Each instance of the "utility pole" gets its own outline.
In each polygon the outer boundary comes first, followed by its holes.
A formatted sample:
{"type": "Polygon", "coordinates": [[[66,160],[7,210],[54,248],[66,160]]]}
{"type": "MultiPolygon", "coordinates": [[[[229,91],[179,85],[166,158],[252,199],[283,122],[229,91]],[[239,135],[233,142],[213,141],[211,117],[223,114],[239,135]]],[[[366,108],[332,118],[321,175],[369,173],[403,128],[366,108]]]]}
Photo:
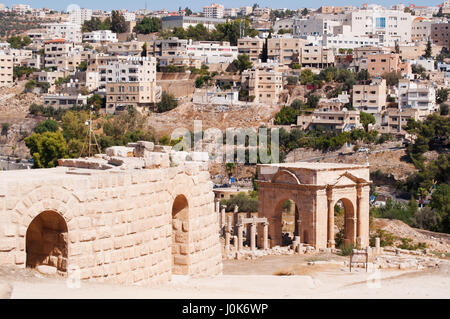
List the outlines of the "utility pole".
{"type": "MultiPolygon", "coordinates": [[[[89,121],[86,121],[84,125],[89,126],[88,131],[88,133],[86,137],[88,144],[88,157],[91,157],[92,146],[96,146],[99,153],[101,153],[101,149],[96,139],[95,133],[93,133],[92,128],[92,113],[93,105],[90,106],[89,121]],[[92,137],[93,137],[95,144],[92,144],[92,137]]],[[[86,143],[86,141],[81,151],[80,156],[81,157],[83,153],[86,143]]]]}

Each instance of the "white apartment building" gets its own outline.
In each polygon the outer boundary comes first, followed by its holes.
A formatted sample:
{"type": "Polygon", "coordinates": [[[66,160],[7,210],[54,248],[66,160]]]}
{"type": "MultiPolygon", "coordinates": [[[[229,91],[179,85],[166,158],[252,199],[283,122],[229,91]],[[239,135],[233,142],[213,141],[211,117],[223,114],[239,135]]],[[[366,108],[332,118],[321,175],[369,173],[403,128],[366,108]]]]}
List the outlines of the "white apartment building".
{"type": "Polygon", "coordinates": [[[334,34],[334,28],[341,26],[345,22],[346,16],[342,14],[335,15],[329,14],[318,14],[316,15],[309,16],[305,19],[294,19],[293,26],[293,31],[294,35],[305,37],[306,36],[322,36],[325,34],[334,34]]]}
{"type": "Polygon", "coordinates": [[[328,35],[326,34],[322,36],[322,40],[321,44],[327,48],[333,48],[340,49],[338,48],[349,49],[353,49],[366,46],[373,46],[377,47],[381,45],[378,38],[373,38],[365,36],[358,36],[342,34],[332,35],[328,35]]]}
{"type": "Polygon", "coordinates": [[[67,22],[65,23],[49,23],[43,24],[46,30],[46,34],[48,38],[54,39],[59,38],[64,39],[69,42],[77,43],[81,43],[82,41],[81,25],[73,23],[67,22]]]}
{"type": "Polygon", "coordinates": [[[131,12],[123,12],[122,14],[124,17],[125,21],[129,22],[133,22],[136,21],[136,17],[135,13],[131,12]]]}
{"type": "Polygon", "coordinates": [[[32,9],[30,6],[31,5],[18,4],[14,4],[12,7],[12,11],[19,14],[24,14],[32,9]]]}
{"type": "Polygon", "coordinates": [[[226,63],[230,63],[237,58],[238,54],[238,46],[231,46],[229,42],[196,41],[194,43],[191,38],[186,48],[188,57],[197,57],[201,59],[204,64],[226,63]]]}
{"type": "Polygon", "coordinates": [[[69,16],[68,20],[70,23],[82,25],[85,21],[87,21],[91,20],[92,16],[92,10],[90,9],[81,8],[77,7],[69,11],[69,16]]]}
{"type": "Polygon", "coordinates": [[[238,8],[225,8],[224,11],[223,17],[237,17],[240,12],[240,9],[238,8]]]}
{"type": "Polygon", "coordinates": [[[437,109],[436,100],[435,102],[436,94],[435,88],[428,83],[423,83],[411,81],[407,79],[401,79],[396,89],[398,98],[398,102],[399,110],[404,111],[411,108],[416,109],[422,111],[435,112],[437,109]]]}
{"type": "Polygon", "coordinates": [[[396,41],[403,42],[407,42],[411,41],[411,29],[413,18],[410,13],[396,10],[388,10],[378,5],[370,5],[365,8],[348,13],[344,25],[351,25],[351,34],[363,36],[375,36],[379,38],[381,44],[387,46],[394,46],[396,41]]]}
{"type": "Polygon", "coordinates": [[[0,87],[7,87],[12,86],[13,82],[13,56],[3,51],[0,51],[0,87]]]}
{"type": "Polygon", "coordinates": [[[203,13],[204,17],[209,18],[211,18],[220,19],[224,17],[224,6],[220,4],[214,4],[214,3],[209,6],[204,6],[203,9],[203,13]]]}
{"type": "Polygon", "coordinates": [[[117,35],[110,30],[95,30],[97,31],[88,32],[83,34],[83,41],[88,42],[118,42],[117,35]]]}
{"type": "Polygon", "coordinates": [[[100,76],[99,83],[99,88],[105,88],[106,83],[141,82],[156,82],[156,57],[129,57],[124,61],[110,61],[105,65],[101,65],[98,67],[100,76]]]}

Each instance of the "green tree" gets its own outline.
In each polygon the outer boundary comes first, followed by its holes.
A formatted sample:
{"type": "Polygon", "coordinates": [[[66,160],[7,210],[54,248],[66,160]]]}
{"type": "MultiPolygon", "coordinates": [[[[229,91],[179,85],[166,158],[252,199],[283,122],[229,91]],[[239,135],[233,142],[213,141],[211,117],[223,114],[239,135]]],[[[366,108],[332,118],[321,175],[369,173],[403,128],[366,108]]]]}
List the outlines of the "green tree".
{"type": "Polygon", "coordinates": [[[437,90],[436,97],[436,102],[437,104],[441,104],[447,101],[449,95],[450,89],[446,88],[441,88],[437,90]]]}
{"type": "Polygon", "coordinates": [[[26,36],[22,38],[21,36],[14,36],[7,39],[8,44],[9,43],[11,48],[16,49],[21,49],[27,46],[31,43],[31,39],[30,38],[26,36]]]}
{"type": "Polygon", "coordinates": [[[171,94],[166,92],[162,92],[161,99],[161,101],[157,103],[157,111],[158,113],[162,113],[173,109],[177,107],[178,105],[178,103],[174,96],[171,94]]]}
{"type": "Polygon", "coordinates": [[[58,165],[58,159],[64,158],[68,158],[68,151],[67,147],[66,142],[62,134],[58,131],[59,132],[45,132],[41,134],[35,133],[25,139],[25,144],[30,149],[30,153],[34,160],[34,168],[47,168],[54,167],[58,165]]]}
{"type": "Polygon", "coordinates": [[[134,28],[134,32],[141,34],[147,34],[151,33],[158,32],[161,30],[161,21],[159,18],[153,17],[145,17],[140,21],[138,22],[134,28]]]}
{"type": "Polygon", "coordinates": [[[309,108],[317,108],[318,104],[320,100],[320,96],[318,95],[312,94],[307,97],[307,101],[306,103],[309,108]]]}
{"type": "Polygon", "coordinates": [[[375,118],[372,114],[363,112],[361,110],[360,115],[360,121],[363,126],[367,132],[368,130],[369,123],[370,124],[374,124],[376,123],[376,119],[375,118]]]}
{"type": "Polygon", "coordinates": [[[431,58],[432,56],[432,44],[430,39],[429,38],[427,43],[425,52],[423,56],[425,58],[431,58]]]}
{"type": "Polygon", "coordinates": [[[119,11],[115,10],[113,10],[111,14],[111,31],[117,33],[122,33],[127,32],[127,25],[124,17],[119,11]]]}
{"type": "Polygon", "coordinates": [[[387,72],[383,74],[382,73],[382,78],[386,79],[386,84],[389,86],[394,86],[398,85],[399,79],[401,78],[401,74],[402,73],[393,71],[391,72],[387,72]]]}
{"type": "Polygon", "coordinates": [[[449,105],[444,103],[443,102],[440,106],[440,115],[444,116],[449,114],[449,105]]]}
{"type": "Polygon", "coordinates": [[[234,66],[238,69],[241,74],[244,70],[249,69],[252,67],[252,63],[250,60],[248,55],[244,54],[240,55],[238,55],[238,59],[236,59],[232,62],[234,66]]]}
{"type": "Polygon", "coordinates": [[[439,231],[450,233],[450,185],[446,183],[442,183],[436,187],[436,189],[431,196],[430,205],[437,213],[441,222],[439,231]]]}
{"type": "Polygon", "coordinates": [[[51,119],[46,119],[46,120],[38,124],[35,129],[35,132],[41,134],[45,132],[55,132],[59,130],[59,127],[58,122],[55,121],[51,119]]]}

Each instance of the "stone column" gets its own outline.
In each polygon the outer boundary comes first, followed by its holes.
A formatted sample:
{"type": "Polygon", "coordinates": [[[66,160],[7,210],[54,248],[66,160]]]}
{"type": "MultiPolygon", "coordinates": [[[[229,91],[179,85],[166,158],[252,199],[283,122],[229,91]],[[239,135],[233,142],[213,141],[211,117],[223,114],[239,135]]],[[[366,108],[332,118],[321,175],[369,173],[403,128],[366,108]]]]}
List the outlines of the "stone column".
{"type": "Polygon", "coordinates": [[[220,201],[217,199],[215,199],[215,212],[219,213],[220,211],[220,201]]]}
{"type": "Polygon", "coordinates": [[[225,248],[228,252],[230,250],[230,246],[231,232],[231,217],[228,217],[228,221],[226,225],[225,234],[225,248]]]}
{"type": "Polygon", "coordinates": [[[327,189],[327,201],[328,221],[328,248],[333,248],[335,247],[334,222],[334,209],[333,205],[331,189],[327,189]]]}
{"type": "Polygon", "coordinates": [[[263,226],[263,249],[266,250],[269,248],[268,241],[268,224],[266,221],[263,226]]]}
{"type": "MultiPolygon", "coordinates": [[[[222,205],[221,208],[220,216],[221,220],[221,231],[223,232],[225,227],[227,227],[226,222],[226,215],[225,210],[226,206],[222,205]]],[[[230,219],[228,231],[230,232],[231,230],[231,221],[230,219]]]]}
{"type": "Polygon", "coordinates": [[[250,246],[252,251],[255,251],[256,249],[256,223],[254,222],[251,223],[250,234],[250,246]]]}
{"type": "Polygon", "coordinates": [[[237,236],[233,236],[234,245],[234,249],[237,253],[238,249],[238,238],[237,236]]]}
{"type": "Polygon", "coordinates": [[[242,220],[239,220],[238,225],[238,235],[237,233],[238,239],[238,251],[241,251],[243,248],[243,225],[241,221],[242,220]]]}
{"type": "Polygon", "coordinates": [[[377,237],[375,239],[375,253],[376,255],[380,255],[381,253],[380,239],[381,238],[377,237]]]}
{"type": "Polygon", "coordinates": [[[361,249],[365,244],[366,243],[362,243],[361,232],[362,234],[361,211],[361,202],[362,204],[361,197],[361,185],[357,184],[356,188],[357,192],[356,206],[356,210],[354,226],[354,236],[359,249],[361,249]]]}

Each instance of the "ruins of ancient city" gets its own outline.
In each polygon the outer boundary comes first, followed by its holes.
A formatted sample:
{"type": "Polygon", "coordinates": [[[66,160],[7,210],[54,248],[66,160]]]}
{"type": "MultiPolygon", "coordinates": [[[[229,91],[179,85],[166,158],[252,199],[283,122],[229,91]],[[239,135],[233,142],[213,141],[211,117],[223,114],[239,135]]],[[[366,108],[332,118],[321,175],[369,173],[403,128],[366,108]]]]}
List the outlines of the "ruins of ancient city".
{"type": "Polygon", "coordinates": [[[87,9],[75,3],[34,0],[24,4],[0,3],[0,299],[230,299],[445,299],[450,297],[450,112],[450,2],[441,0],[425,5],[393,3],[365,4],[351,1],[341,6],[320,3],[283,1],[278,4],[247,3],[242,0],[232,3],[144,3],[123,3],[120,8],[100,0],[87,9]]]}

